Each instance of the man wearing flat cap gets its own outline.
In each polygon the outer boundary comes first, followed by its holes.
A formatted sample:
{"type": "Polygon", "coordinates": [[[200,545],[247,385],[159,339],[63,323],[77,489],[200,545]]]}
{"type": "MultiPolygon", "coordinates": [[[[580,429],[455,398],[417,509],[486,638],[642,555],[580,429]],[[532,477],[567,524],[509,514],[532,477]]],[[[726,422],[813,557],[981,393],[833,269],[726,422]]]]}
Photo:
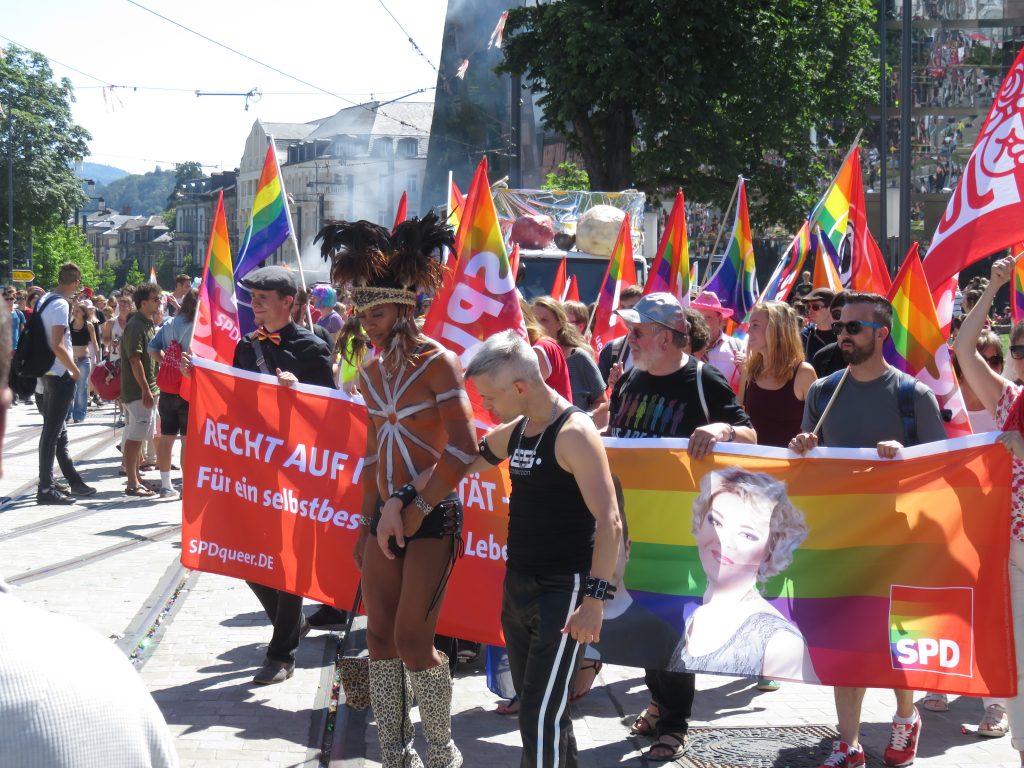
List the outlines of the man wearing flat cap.
{"type": "MultiPolygon", "coordinates": [[[[689,438],[688,453],[695,459],[705,458],[719,442],[756,443],[756,433],[724,376],[713,366],[705,364],[684,352],[689,342],[689,326],[682,306],[671,293],[657,292],[645,296],[630,309],[617,310],[629,329],[627,339],[635,366],[617,382],[611,394],[608,435],[612,437],[645,438],[672,437],[689,438]]],[[[688,722],[694,698],[695,682],[693,673],[646,669],[645,681],[651,693],[651,704],[634,720],[632,733],[657,737],[648,754],[648,758],[657,761],[675,760],[686,750],[688,722]]]]}
{"type": "Polygon", "coordinates": [[[837,341],[835,334],[831,330],[832,317],[830,311],[831,304],[835,297],[835,293],[827,288],[817,288],[808,293],[804,300],[807,310],[807,317],[809,324],[802,330],[801,335],[807,362],[813,362],[814,355],[826,346],[837,341]]]}
{"type": "MultiPolygon", "coordinates": [[[[236,348],[233,363],[237,368],[276,376],[280,385],[293,386],[296,382],[334,388],[330,347],[307,329],[295,324],[290,318],[297,291],[295,276],[292,271],[280,266],[268,266],[250,272],[240,283],[251,291],[251,306],[258,328],[240,339],[236,348]]],[[[293,675],[295,654],[299,641],[311,628],[302,613],[303,597],[251,582],[247,582],[260,601],[273,625],[273,634],[269,644],[264,665],[253,678],[256,684],[270,684],[282,682],[293,675]]]]}

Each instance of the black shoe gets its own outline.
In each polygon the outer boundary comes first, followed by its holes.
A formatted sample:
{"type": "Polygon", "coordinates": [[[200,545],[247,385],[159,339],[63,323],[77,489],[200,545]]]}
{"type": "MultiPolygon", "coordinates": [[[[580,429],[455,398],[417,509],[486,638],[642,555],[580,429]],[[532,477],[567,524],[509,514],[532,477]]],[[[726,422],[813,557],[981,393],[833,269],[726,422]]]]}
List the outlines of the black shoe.
{"type": "Polygon", "coordinates": [[[95,487],[89,486],[83,482],[78,482],[70,485],[69,491],[71,495],[78,496],[91,496],[96,494],[97,490],[95,487]]]}
{"type": "Polygon", "coordinates": [[[344,629],[347,623],[347,613],[331,606],[325,605],[321,605],[317,611],[310,615],[307,620],[312,629],[337,631],[344,629]]]}
{"type": "Polygon", "coordinates": [[[253,679],[254,683],[262,685],[269,685],[283,682],[293,676],[295,666],[294,662],[278,662],[267,659],[262,667],[255,675],[253,679]]]}
{"type": "Polygon", "coordinates": [[[37,491],[36,500],[37,504],[50,505],[72,505],[76,503],[70,495],[65,494],[53,487],[43,490],[37,491]]]}

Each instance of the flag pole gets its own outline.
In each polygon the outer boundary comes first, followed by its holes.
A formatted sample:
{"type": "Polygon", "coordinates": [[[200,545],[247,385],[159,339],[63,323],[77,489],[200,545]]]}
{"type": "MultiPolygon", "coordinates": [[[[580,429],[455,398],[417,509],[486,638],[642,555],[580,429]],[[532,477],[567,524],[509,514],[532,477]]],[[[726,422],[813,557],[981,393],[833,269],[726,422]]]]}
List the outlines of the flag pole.
{"type": "MultiPolygon", "coordinates": [[[[280,187],[284,198],[286,215],[289,231],[289,239],[295,250],[302,290],[306,292],[308,298],[308,291],[304,275],[300,246],[297,240],[288,202],[288,196],[276,150],[273,136],[269,134],[268,138],[272,149],[280,187]]],[[[306,309],[307,319],[311,329],[313,325],[310,303],[307,297],[306,309]]]]}
{"type": "MultiPolygon", "coordinates": [[[[740,183],[743,177],[739,175],[733,193],[722,220],[724,225],[720,229],[710,253],[708,261],[710,266],[724,231],[724,227],[737,197],[740,183]]],[[[713,274],[718,271],[709,269],[705,271],[704,279],[698,288],[698,294],[705,288],[713,274]]]]}
{"type": "Polygon", "coordinates": [[[820,417],[812,432],[815,436],[819,435],[825,421],[836,401],[840,392],[850,373],[850,366],[848,365],[845,369],[843,374],[838,383],[830,399],[820,417]]]}

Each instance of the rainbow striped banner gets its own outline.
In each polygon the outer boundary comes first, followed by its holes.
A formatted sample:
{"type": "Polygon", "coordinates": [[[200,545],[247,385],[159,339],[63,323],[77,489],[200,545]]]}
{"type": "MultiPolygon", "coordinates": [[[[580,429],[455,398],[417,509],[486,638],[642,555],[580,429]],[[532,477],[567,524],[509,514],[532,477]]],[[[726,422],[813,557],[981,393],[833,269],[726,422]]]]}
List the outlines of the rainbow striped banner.
{"type": "Polygon", "coordinates": [[[853,191],[855,157],[859,159],[859,153],[851,152],[840,169],[827,191],[810,216],[811,227],[819,226],[831,242],[835,251],[841,254],[843,241],[846,237],[850,215],[850,207],[853,191]]]}
{"type": "Polygon", "coordinates": [[[1012,299],[1010,304],[1011,308],[1011,320],[1014,325],[1024,318],[1024,261],[1021,257],[1024,253],[1024,242],[1016,244],[1011,250],[1011,254],[1017,259],[1015,264],[1011,284],[1012,299]]]}
{"type": "Polygon", "coordinates": [[[786,301],[803,268],[808,256],[815,249],[814,238],[810,231],[809,223],[805,220],[786,253],[780,260],[767,285],[759,298],[758,303],[769,301],[786,301]]]}
{"type": "Polygon", "coordinates": [[[627,329],[623,320],[615,313],[618,308],[622,289],[627,286],[636,284],[637,280],[633,254],[629,214],[626,213],[598,294],[597,305],[594,311],[593,333],[591,343],[598,352],[610,342],[627,334],[627,329]]]}
{"type": "Polygon", "coordinates": [[[722,263],[703,289],[715,293],[723,306],[733,310],[733,319],[738,323],[744,320],[757,301],[758,293],[753,247],[744,180],[740,176],[737,203],[737,208],[732,233],[722,263]]]}
{"type": "Polygon", "coordinates": [[[893,308],[893,330],[884,347],[885,359],[895,367],[927,384],[934,392],[941,408],[949,411],[951,418],[945,424],[947,434],[952,438],[972,433],[966,406],[953,368],[945,335],[942,331],[940,322],[919,254],[918,243],[913,242],[888,296],[893,308]]]}
{"type": "Polygon", "coordinates": [[[252,210],[234,275],[240,327],[245,334],[255,329],[255,322],[253,318],[249,291],[238,282],[249,273],[262,265],[291,235],[291,228],[273,140],[268,141],[267,152],[257,187],[252,210]]]}
{"type": "Polygon", "coordinates": [[[684,196],[681,187],[677,193],[659,248],[644,289],[644,295],[656,292],[667,292],[675,295],[683,306],[689,306],[690,298],[690,274],[691,270],[685,209],[684,196]]]}
{"type": "Polygon", "coordinates": [[[683,440],[606,439],[612,470],[623,482],[630,546],[624,584],[636,608],[629,608],[636,626],[615,628],[606,617],[597,650],[604,661],[638,665],[635,645],[645,647],[644,666],[678,667],[684,657],[695,671],[801,680],[834,685],[916,689],[975,695],[1013,695],[1016,681],[1008,577],[1011,459],[992,433],[903,449],[898,460],[880,460],[874,449],[817,449],[802,459],[783,449],[733,445],[703,461],[690,461],[683,440]],[[695,506],[705,474],[734,467],[782,481],[797,518],[806,525],[806,537],[791,550],[792,561],[757,593],[751,571],[775,556],[780,540],[792,547],[793,520],[769,522],[779,511],[769,504],[769,517],[757,517],[751,504],[712,504],[712,537],[707,539],[706,519],[695,506]],[[763,656],[750,657],[758,643],[741,630],[745,614],[767,614],[783,642],[762,644],[763,656]],[[744,587],[750,600],[731,604],[730,613],[704,612],[723,618],[721,627],[691,619],[700,607],[715,609],[714,600],[740,597],[744,587]],[[615,648],[611,637],[632,638],[631,647],[615,648]],[[672,636],[678,640],[667,659],[663,656],[672,636]]]}
{"type": "Polygon", "coordinates": [[[232,263],[222,190],[219,194],[214,216],[201,285],[192,344],[192,354],[227,365],[232,365],[236,346],[241,336],[238,321],[235,294],[233,290],[232,263]]]}

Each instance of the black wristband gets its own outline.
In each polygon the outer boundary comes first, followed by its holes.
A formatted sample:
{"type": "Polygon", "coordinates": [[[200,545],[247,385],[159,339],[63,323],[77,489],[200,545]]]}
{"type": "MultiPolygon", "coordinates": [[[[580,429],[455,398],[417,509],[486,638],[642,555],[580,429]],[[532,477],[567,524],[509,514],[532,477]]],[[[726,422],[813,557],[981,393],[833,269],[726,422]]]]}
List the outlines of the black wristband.
{"type": "Polygon", "coordinates": [[[479,441],[478,450],[481,457],[491,465],[499,465],[503,460],[496,455],[490,448],[486,438],[486,436],[479,441]]]}
{"type": "Polygon", "coordinates": [[[403,508],[409,505],[414,500],[418,493],[412,483],[408,483],[395,490],[390,497],[399,499],[402,503],[403,508]]]}
{"type": "Polygon", "coordinates": [[[605,580],[592,577],[588,577],[585,582],[584,593],[584,597],[591,597],[598,600],[611,600],[617,588],[605,580]]]}

